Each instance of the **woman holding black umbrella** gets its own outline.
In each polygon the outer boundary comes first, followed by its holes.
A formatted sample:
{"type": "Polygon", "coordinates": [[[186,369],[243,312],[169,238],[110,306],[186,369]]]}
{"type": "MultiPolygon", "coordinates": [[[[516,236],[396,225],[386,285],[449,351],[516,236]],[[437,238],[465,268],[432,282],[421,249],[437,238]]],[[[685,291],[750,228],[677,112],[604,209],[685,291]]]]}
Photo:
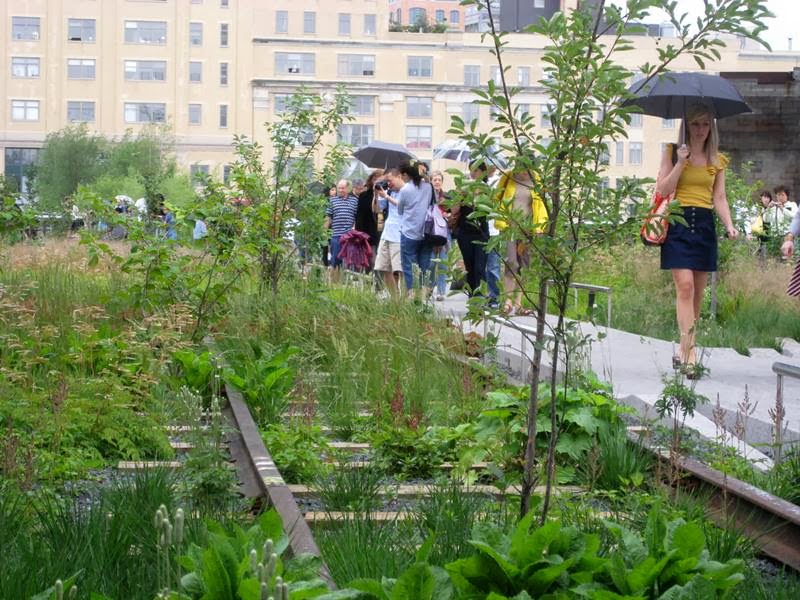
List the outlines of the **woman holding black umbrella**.
{"type": "Polygon", "coordinates": [[[674,194],[682,209],[686,225],[675,223],[670,225],[666,240],[661,247],[661,268],[671,270],[676,290],[676,309],[680,338],[680,354],[672,359],[689,378],[696,378],[699,373],[694,345],[696,324],[700,314],[700,308],[709,273],[717,270],[717,239],[713,214],[715,211],[726,230],[728,237],[735,238],[738,234],[733,224],[725,192],[725,169],[729,160],[718,151],[719,139],[714,116],[709,107],[703,104],[688,106],[680,129],[679,140],[685,142],[676,149],[669,144],[663,156],[656,186],[661,195],[674,194]]]}

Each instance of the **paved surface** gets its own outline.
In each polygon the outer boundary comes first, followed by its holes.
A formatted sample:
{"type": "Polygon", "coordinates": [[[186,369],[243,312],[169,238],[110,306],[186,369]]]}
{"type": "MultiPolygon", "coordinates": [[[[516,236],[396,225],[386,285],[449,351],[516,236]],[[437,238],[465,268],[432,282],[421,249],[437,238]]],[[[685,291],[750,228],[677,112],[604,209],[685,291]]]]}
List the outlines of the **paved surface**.
{"type": "MultiPolygon", "coordinates": [[[[734,431],[739,406],[748,394],[752,414],[746,420],[746,438],[749,446],[730,442],[751,459],[760,460],[766,467],[771,461],[756,448],[768,451],[766,447],[772,439],[772,420],[768,412],[775,406],[777,379],[771,366],[776,361],[800,366],[800,343],[789,340],[784,342],[784,355],[770,349],[751,349],[751,356],[744,356],[729,348],[703,348],[703,363],[711,370],[703,379],[694,382],[696,391],[709,399],[709,403],[699,408],[693,419],[687,419],[687,425],[697,430],[706,437],[714,438],[718,431],[711,418],[717,396],[726,413],[728,431],[734,431]]],[[[672,342],[637,335],[614,329],[596,328],[588,323],[580,323],[581,332],[592,338],[591,349],[583,363],[612,385],[616,398],[652,418],[656,416],[653,406],[664,386],[663,378],[672,374],[671,358],[677,349],[672,342]]],[[[787,439],[800,440],[800,380],[784,378],[784,402],[786,414],[787,439]]],[[[521,356],[521,333],[508,326],[491,323],[487,327],[498,336],[498,348],[514,356],[521,356]]],[[[434,304],[440,313],[460,318],[466,314],[465,295],[459,294],[434,304]]],[[[532,328],[536,326],[533,317],[512,317],[511,322],[532,328]]],[[[484,324],[463,323],[463,329],[484,333],[484,324]]],[[[525,355],[532,356],[532,345],[526,342],[525,355]]]]}

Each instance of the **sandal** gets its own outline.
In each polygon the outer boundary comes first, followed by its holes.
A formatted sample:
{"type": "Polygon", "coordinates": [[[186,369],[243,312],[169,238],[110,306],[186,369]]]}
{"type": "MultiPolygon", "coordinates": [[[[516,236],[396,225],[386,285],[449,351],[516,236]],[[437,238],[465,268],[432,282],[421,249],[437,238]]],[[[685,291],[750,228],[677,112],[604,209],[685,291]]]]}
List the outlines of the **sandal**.
{"type": "Polygon", "coordinates": [[[517,316],[531,316],[533,313],[533,311],[529,309],[522,307],[517,307],[515,312],[517,316]]]}

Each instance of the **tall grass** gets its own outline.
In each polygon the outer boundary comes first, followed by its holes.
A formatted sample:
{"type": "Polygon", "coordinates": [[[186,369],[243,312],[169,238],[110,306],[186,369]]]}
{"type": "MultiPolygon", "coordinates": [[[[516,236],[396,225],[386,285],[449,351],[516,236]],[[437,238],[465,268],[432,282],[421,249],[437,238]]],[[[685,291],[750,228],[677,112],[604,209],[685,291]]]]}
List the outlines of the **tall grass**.
{"type": "Polygon", "coordinates": [[[416,550],[415,544],[421,541],[414,534],[413,526],[409,522],[399,521],[384,523],[376,521],[364,513],[352,518],[316,528],[314,534],[333,579],[341,588],[354,579],[371,578],[396,577],[413,562],[416,550]]]}
{"type": "MultiPolygon", "coordinates": [[[[697,343],[711,347],[732,347],[746,354],[748,348],[764,347],[777,348],[776,338],[787,337],[800,340],[800,302],[787,296],[785,291],[793,265],[772,260],[764,264],[750,252],[750,246],[743,242],[721,241],[720,270],[718,277],[716,317],[711,318],[711,298],[710,287],[706,289],[697,343]]],[[[660,270],[658,250],[625,244],[598,250],[580,266],[576,277],[578,281],[613,287],[613,304],[612,325],[616,328],[642,335],[669,340],[677,338],[674,308],[674,292],[670,272],[660,270]]],[[[606,320],[607,297],[598,295],[595,318],[603,325],[606,320]]],[[[580,305],[579,313],[586,310],[580,305]]]]}
{"type": "MultiPolygon", "coordinates": [[[[153,516],[161,503],[174,510],[173,477],[169,472],[156,470],[137,473],[133,479],[104,492],[90,506],[44,494],[36,498],[31,506],[28,499],[6,489],[0,495],[0,546],[3,558],[3,567],[0,571],[0,598],[27,598],[50,587],[56,579],[64,579],[78,573],[77,584],[81,590],[99,592],[111,598],[152,599],[156,593],[156,533],[153,526],[153,516]]],[[[197,527],[190,536],[197,540],[197,527]]]]}
{"type": "Polygon", "coordinates": [[[423,421],[459,422],[471,413],[479,400],[477,387],[465,373],[463,365],[449,358],[447,353],[463,348],[463,339],[460,333],[424,309],[410,303],[381,301],[371,292],[348,288],[310,289],[288,281],[275,301],[268,306],[256,306],[243,300],[234,302],[235,307],[220,334],[227,339],[220,344],[231,350],[248,338],[256,337],[276,346],[290,344],[301,347],[301,371],[304,383],[314,385],[322,409],[342,419],[344,428],[348,429],[348,415],[352,416],[358,403],[363,400],[365,409],[386,416],[392,400],[402,399],[402,411],[409,416],[418,412],[423,421]],[[308,377],[311,372],[330,374],[323,377],[308,377]],[[241,315],[240,310],[251,311],[241,315]]]}

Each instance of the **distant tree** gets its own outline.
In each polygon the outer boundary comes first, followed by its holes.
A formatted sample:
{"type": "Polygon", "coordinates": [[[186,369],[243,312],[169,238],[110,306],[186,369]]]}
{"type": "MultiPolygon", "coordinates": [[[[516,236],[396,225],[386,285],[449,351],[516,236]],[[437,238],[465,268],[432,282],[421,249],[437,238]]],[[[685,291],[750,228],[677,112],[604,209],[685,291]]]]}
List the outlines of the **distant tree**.
{"type": "Polygon", "coordinates": [[[43,212],[62,212],[64,198],[74,194],[79,184],[91,183],[103,171],[101,159],[107,143],[101,136],[89,133],[86,123],[62,129],[47,136],[33,173],[33,194],[38,197],[39,210],[43,212]]]}

